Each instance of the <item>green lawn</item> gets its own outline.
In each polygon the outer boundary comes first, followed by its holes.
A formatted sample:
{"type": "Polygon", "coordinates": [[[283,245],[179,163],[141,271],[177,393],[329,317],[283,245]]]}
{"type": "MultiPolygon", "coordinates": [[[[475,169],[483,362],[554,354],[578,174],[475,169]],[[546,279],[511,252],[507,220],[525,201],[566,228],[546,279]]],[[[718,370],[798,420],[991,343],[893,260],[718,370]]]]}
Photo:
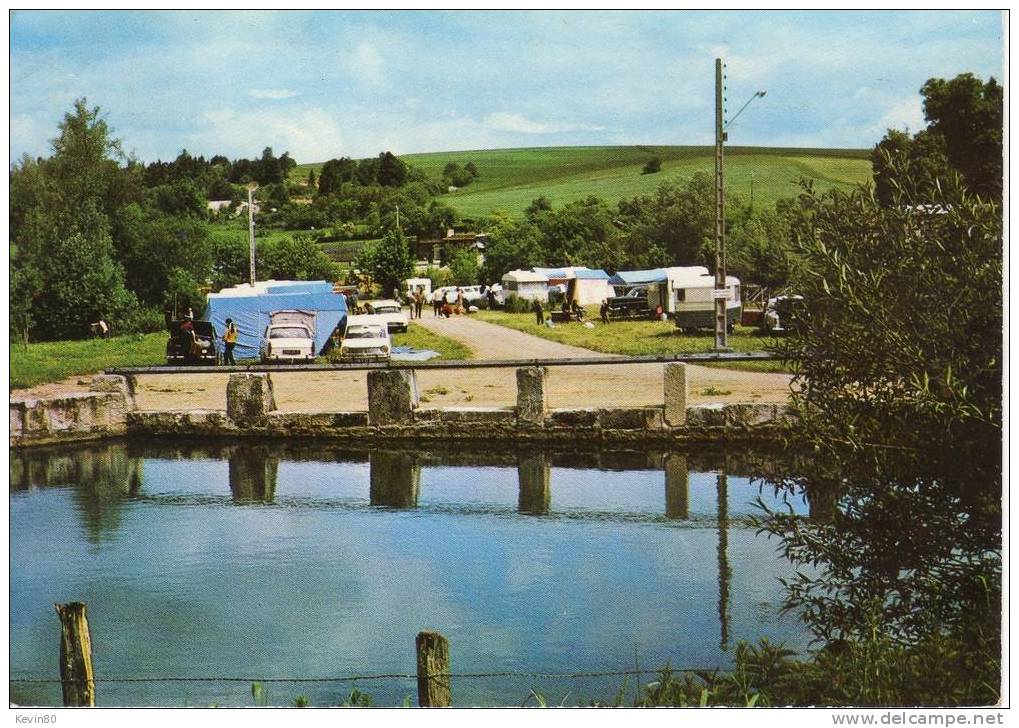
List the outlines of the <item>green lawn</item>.
{"type": "Polygon", "coordinates": [[[473,358],[473,352],[468,348],[453,339],[441,336],[411,322],[408,332],[394,334],[392,338],[393,346],[410,346],[417,349],[428,349],[438,352],[442,360],[460,360],[473,358]]]}
{"type": "Polygon", "coordinates": [[[10,388],[24,388],[43,383],[58,381],[76,375],[89,375],[110,367],[156,365],[165,363],[165,351],[167,336],[164,332],[144,335],[130,335],[105,339],[47,342],[29,344],[27,350],[19,344],[12,341],[10,355],[10,388]]]}
{"type": "MultiPolygon", "coordinates": [[[[672,322],[650,321],[615,321],[603,325],[598,318],[598,306],[590,306],[585,308],[588,319],[594,323],[594,328],[588,328],[579,323],[557,324],[555,328],[536,325],[533,313],[510,313],[484,310],[471,315],[476,318],[564,344],[581,347],[604,353],[635,356],[644,355],[699,353],[712,351],[714,344],[714,334],[710,331],[702,331],[695,335],[686,335],[679,331],[672,322]]],[[[774,339],[760,336],[755,328],[737,326],[735,332],[729,336],[729,344],[734,350],[748,352],[770,350],[774,345],[774,339]]],[[[737,362],[718,366],[753,371],[787,371],[781,361],[762,362],[737,362]]]]}
{"type": "MultiPolygon", "coordinates": [[[[481,177],[463,189],[441,197],[463,216],[478,217],[500,208],[519,218],[532,199],[544,195],[557,205],[597,194],[613,204],[623,198],[652,192],[665,180],[683,181],[698,171],[713,172],[713,147],[668,146],[623,146],[619,147],[579,147],[533,148],[446,152],[406,155],[401,158],[437,180],[447,162],[475,162],[481,177]],[[642,166],[655,155],[663,160],[661,173],[641,175],[642,166]]],[[[798,181],[801,177],[814,178],[819,189],[846,188],[872,179],[869,150],[732,147],[726,149],[726,187],[749,201],[752,172],[754,204],[771,206],[776,199],[795,196],[799,192],[798,181]]],[[[321,170],[321,163],[299,165],[290,175],[296,179],[305,179],[310,169],[321,170]]]]}

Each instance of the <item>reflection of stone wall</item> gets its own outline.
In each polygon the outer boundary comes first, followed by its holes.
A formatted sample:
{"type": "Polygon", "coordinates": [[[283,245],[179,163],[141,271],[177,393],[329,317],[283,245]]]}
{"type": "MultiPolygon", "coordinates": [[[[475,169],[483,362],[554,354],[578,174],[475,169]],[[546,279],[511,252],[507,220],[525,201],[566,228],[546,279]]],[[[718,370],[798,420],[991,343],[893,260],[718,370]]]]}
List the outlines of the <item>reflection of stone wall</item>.
{"type": "Polygon", "coordinates": [[[273,502],[275,495],[279,460],[272,454],[270,448],[262,446],[239,446],[231,451],[229,458],[229,486],[234,500],[240,502],[273,502]]]}

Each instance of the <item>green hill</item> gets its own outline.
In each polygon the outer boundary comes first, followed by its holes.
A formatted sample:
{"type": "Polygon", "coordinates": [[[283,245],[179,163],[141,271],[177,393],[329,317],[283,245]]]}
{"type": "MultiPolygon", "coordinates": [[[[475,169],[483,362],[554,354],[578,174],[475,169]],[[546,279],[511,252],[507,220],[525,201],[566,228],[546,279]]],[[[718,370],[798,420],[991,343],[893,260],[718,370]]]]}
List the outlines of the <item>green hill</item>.
{"type": "MultiPolygon", "coordinates": [[[[446,152],[404,155],[402,159],[438,179],[447,162],[475,162],[481,177],[465,188],[440,197],[465,217],[479,217],[499,208],[519,217],[533,199],[544,195],[556,206],[594,194],[614,203],[620,199],[651,192],[665,180],[686,180],[698,171],[713,173],[713,147],[653,146],[625,146],[621,147],[581,147],[531,148],[446,152]],[[661,172],[654,174],[641,174],[644,164],[654,156],[663,160],[661,172]]],[[[779,198],[795,196],[799,192],[798,182],[801,177],[813,178],[820,189],[835,187],[845,188],[871,180],[870,150],[743,147],[726,148],[726,189],[750,200],[752,184],[755,205],[771,205],[779,198]]],[[[309,169],[320,169],[322,163],[302,165],[292,172],[295,178],[305,178],[309,169]]]]}

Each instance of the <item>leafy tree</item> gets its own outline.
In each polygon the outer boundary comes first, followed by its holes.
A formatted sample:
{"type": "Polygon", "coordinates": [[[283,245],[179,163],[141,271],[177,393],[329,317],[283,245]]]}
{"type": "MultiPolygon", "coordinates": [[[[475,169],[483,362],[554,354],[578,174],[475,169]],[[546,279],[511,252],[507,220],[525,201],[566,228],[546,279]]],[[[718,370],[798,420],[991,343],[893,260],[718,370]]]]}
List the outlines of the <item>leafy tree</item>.
{"type": "Polygon", "coordinates": [[[653,174],[661,171],[662,161],[660,157],[654,157],[645,164],[642,170],[642,174],[653,174]]]}
{"type": "Polygon", "coordinates": [[[398,187],[403,185],[407,178],[407,166],[404,162],[387,150],[379,156],[376,180],[379,184],[385,187],[398,187]]]}
{"type": "Polygon", "coordinates": [[[519,269],[527,269],[544,264],[547,255],[541,232],[536,226],[530,223],[520,223],[504,218],[497,218],[488,229],[489,242],[486,246],[484,266],[482,272],[483,279],[490,282],[500,281],[503,275],[509,271],[519,269]]]}
{"type": "Polygon", "coordinates": [[[544,196],[540,196],[532,201],[525,210],[525,217],[530,221],[535,221],[543,214],[552,210],[552,205],[550,200],[544,196]]]}
{"type": "Polygon", "coordinates": [[[273,278],[287,280],[320,280],[333,281],[338,278],[338,272],[335,265],[310,235],[298,234],[291,237],[258,241],[256,249],[256,269],[260,278],[273,278]]]}
{"type": "Polygon", "coordinates": [[[1001,586],[1002,311],[1002,221],[1000,208],[968,195],[959,184],[949,184],[932,200],[896,187],[890,204],[882,206],[865,190],[814,196],[813,232],[796,246],[802,267],[794,285],[804,297],[803,313],[795,319],[799,334],[789,338],[784,353],[797,368],[793,401],[798,416],[789,437],[812,453],[801,477],[789,479],[788,487],[805,492],[814,504],[831,503],[829,517],[809,522],[773,512],[762,526],[782,539],[782,551],[796,563],[812,565],[788,581],[788,606],[801,610],[810,627],[823,639],[863,640],[880,634],[900,644],[915,644],[949,635],[991,661],[998,659],[1001,586]]]}
{"type": "Polygon", "coordinates": [[[405,237],[397,229],[388,233],[376,244],[364,247],[355,260],[355,267],[370,274],[373,280],[380,285],[383,292],[387,293],[395,288],[400,288],[403,281],[412,275],[414,270],[414,261],[405,237]]]}
{"type": "Polygon", "coordinates": [[[1002,149],[1003,121],[1003,89],[992,76],[985,84],[970,73],[964,73],[951,80],[929,79],[920,90],[924,100],[924,113],[929,125],[929,132],[943,137],[948,161],[963,177],[969,191],[993,201],[1001,201],[1002,191],[1003,158],[1002,149]]]}
{"type": "Polygon", "coordinates": [[[1003,119],[1003,91],[993,78],[985,83],[966,72],[951,80],[929,79],[921,89],[927,128],[910,137],[908,133],[891,129],[873,151],[872,158],[878,198],[885,204],[889,204],[894,186],[910,186],[911,196],[924,205],[938,197],[937,185],[954,183],[948,169],[958,170],[968,191],[1000,204],[1002,197],[1003,156],[1002,151],[1003,119]],[[907,162],[909,175],[895,176],[894,171],[904,171],[907,162]]]}
{"type": "Polygon", "coordinates": [[[449,260],[449,269],[453,284],[461,286],[476,285],[479,280],[479,269],[477,253],[473,248],[460,248],[455,251],[449,260]]]}
{"type": "Polygon", "coordinates": [[[315,191],[317,188],[316,176],[313,169],[309,171],[307,178],[307,186],[311,191],[315,191]]]}
{"type": "Polygon", "coordinates": [[[476,179],[480,177],[480,174],[474,162],[470,161],[464,165],[464,170],[467,175],[469,175],[471,179],[476,179]]]}

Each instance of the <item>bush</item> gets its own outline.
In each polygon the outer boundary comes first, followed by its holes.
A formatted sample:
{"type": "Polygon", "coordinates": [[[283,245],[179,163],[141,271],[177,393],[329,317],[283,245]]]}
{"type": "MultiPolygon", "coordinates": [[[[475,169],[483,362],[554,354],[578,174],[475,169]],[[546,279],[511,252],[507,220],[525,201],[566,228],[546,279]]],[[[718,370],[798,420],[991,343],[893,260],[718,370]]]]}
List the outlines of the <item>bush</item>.
{"type": "Polygon", "coordinates": [[[656,157],[648,161],[643,167],[642,174],[651,174],[661,172],[662,160],[656,157]]]}
{"type": "Polygon", "coordinates": [[[526,313],[532,311],[532,301],[526,298],[522,298],[515,294],[508,294],[505,299],[504,311],[511,313],[526,313]]]}
{"type": "Polygon", "coordinates": [[[118,330],[113,330],[111,334],[118,335],[132,333],[150,333],[164,331],[166,327],[165,314],[157,308],[153,307],[146,307],[137,309],[122,321],[112,323],[111,328],[119,323],[118,330]]]}

